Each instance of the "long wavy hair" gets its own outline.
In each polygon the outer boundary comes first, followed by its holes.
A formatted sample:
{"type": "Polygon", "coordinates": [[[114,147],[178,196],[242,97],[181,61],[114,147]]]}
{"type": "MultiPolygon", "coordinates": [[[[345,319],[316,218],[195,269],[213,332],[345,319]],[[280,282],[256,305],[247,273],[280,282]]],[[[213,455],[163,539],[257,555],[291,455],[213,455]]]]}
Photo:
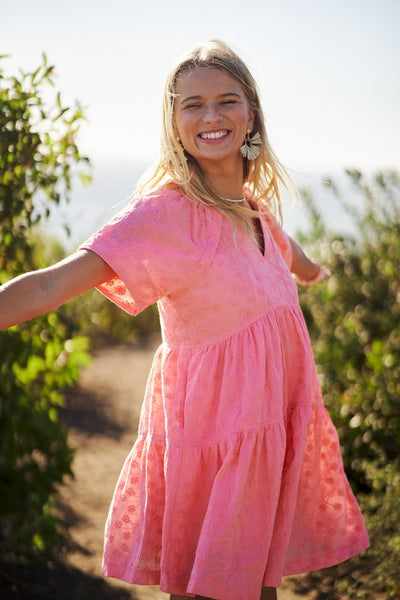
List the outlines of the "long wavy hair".
{"type": "Polygon", "coordinates": [[[243,191],[261,206],[265,203],[281,221],[281,202],[280,187],[289,187],[290,180],[285,170],[274,154],[268,140],[256,82],[244,62],[222,41],[212,39],[194,49],[181,59],[171,70],[167,78],[163,100],[163,112],[160,160],[141,177],[135,190],[137,194],[143,194],[168,185],[174,185],[187,197],[191,200],[204,205],[212,206],[242,224],[251,235],[253,231],[250,219],[255,216],[254,211],[238,204],[228,203],[213,191],[197,161],[186,152],[176,137],[174,126],[174,109],[177,81],[180,75],[193,69],[220,69],[239,82],[245,94],[249,106],[254,112],[254,125],[251,135],[257,132],[261,135],[260,155],[254,160],[243,158],[243,191]]]}

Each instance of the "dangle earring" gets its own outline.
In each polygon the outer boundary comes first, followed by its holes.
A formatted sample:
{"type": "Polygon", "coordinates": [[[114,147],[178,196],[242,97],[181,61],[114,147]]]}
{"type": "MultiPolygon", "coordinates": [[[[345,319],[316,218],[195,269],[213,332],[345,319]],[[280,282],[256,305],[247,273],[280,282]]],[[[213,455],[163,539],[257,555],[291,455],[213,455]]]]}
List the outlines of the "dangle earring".
{"type": "Polygon", "coordinates": [[[257,158],[260,154],[261,150],[259,146],[263,143],[259,132],[256,132],[251,138],[250,135],[251,131],[249,128],[246,133],[246,137],[244,142],[242,146],[240,147],[240,151],[243,157],[249,159],[247,160],[252,160],[257,158]]]}

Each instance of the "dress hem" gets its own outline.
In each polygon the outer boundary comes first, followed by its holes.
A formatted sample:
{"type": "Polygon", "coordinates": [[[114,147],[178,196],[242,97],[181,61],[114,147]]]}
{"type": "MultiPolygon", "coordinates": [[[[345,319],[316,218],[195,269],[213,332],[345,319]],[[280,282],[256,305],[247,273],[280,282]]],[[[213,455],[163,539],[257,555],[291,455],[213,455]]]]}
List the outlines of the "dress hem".
{"type": "Polygon", "coordinates": [[[306,559],[287,562],[283,572],[283,576],[295,575],[330,567],[339,564],[364,551],[370,546],[369,540],[367,535],[364,535],[360,538],[351,544],[320,555],[316,557],[311,557],[306,559]]]}
{"type": "MultiPolygon", "coordinates": [[[[315,557],[311,557],[303,560],[289,561],[285,566],[282,577],[272,580],[262,582],[262,587],[280,587],[283,576],[284,577],[302,574],[330,567],[339,564],[364,551],[370,546],[369,541],[367,536],[363,536],[352,544],[315,557]]],[[[192,596],[199,593],[199,589],[196,592],[184,590],[181,588],[167,589],[161,588],[161,572],[157,570],[144,572],[136,571],[134,578],[130,577],[126,574],[125,570],[112,568],[101,568],[102,575],[124,581],[133,585],[153,585],[160,586],[161,591],[171,594],[188,594],[192,596]]]]}

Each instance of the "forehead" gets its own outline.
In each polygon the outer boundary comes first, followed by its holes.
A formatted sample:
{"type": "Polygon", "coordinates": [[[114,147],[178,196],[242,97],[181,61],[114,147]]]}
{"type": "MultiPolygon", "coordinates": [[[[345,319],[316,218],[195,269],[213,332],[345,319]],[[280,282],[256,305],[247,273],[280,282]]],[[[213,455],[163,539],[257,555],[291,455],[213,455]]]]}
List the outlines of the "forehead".
{"type": "Polygon", "coordinates": [[[224,70],[215,68],[195,68],[184,72],[177,77],[176,88],[176,93],[182,101],[185,97],[192,96],[220,95],[232,92],[244,96],[244,92],[242,87],[238,81],[224,70]]]}

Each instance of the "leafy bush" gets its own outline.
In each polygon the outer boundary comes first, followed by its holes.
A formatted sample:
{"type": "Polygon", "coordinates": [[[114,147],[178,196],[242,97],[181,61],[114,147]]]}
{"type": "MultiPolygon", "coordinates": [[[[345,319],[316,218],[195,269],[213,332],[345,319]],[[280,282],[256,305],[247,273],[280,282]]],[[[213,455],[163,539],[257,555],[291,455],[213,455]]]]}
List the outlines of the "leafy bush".
{"type": "Polygon", "coordinates": [[[360,210],[342,204],[350,212],[357,227],[358,234],[339,237],[325,228],[319,216],[310,203],[312,226],[311,234],[301,236],[301,241],[309,246],[311,252],[332,270],[332,276],[328,284],[301,294],[301,301],[313,341],[314,354],[320,370],[325,401],[339,429],[346,469],[356,489],[368,491],[372,487],[365,473],[367,462],[374,460],[383,465],[398,458],[400,453],[400,280],[398,273],[400,258],[400,181],[396,173],[378,173],[370,183],[358,172],[352,171],[347,173],[366,201],[360,210]]]}
{"type": "MultiPolygon", "coordinates": [[[[51,552],[61,540],[60,525],[52,511],[52,495],[65,474],[71,474],[72,452],[68,445],[66,435],[58,421],[56,408],[62,401],[61,390],[77,381],[80,366],[88,362],[87,339],[73,336],[76,328],[64,311],[54,313],[0,333],[0,481],[1,485],[0,506],[0,551],[23,555],[51,552]]],[[[36,268],[31,227],[50,214],[51,206],[69,196],[73,165],[88,161],[80,155],[76,142],[76,135],[83,115],[79,107],[65,108],[58,93],[52,105],[44,100],[54,82],[54,70],[43,55],[43,63],[33,72],[7,78],[0,69],[0,284],[22,272],[36,268]]]]}
{"type": "MultiPolygon", "coordinates": [[[[362,505],[371,539],[371,550],[341,565],[310,576],[306,581],[320,590],[318,598],[400,598],[400,588],[398,575],[400,503],[400,389],[400,178],[395,172],[378,173],[368,179],[357,171],[347,171],[348,176],[364,201],[358,210],[342,201],[342,206],[351,216],[357,229],[356,234],[339,236],[326,228],[311,199],[307,201],[311,225],[309,231],[298,236],[299,241],[308,247],[308,251],[331,269],[333,277],[325,284],[300,293],[301,303],[310,331],[326,404],[339,431],[346,471],[362,505]]],[[[336,192],[335,184],[331,180],[328,185],[336,192]]]]}
{"type": "Polygon", "coordinates": [[[132,344],[144,346],[151,340],[160,336],[160,330],[158,310],[156,305],[151,306],[134,318],[126,313],[95,290],[91,290],[77,298],[69,301],[66,306],[67,313],[72,321],[79,321],[80,332],[89,338],[93,349],[106,345],[121,344],[132,344]]]}

